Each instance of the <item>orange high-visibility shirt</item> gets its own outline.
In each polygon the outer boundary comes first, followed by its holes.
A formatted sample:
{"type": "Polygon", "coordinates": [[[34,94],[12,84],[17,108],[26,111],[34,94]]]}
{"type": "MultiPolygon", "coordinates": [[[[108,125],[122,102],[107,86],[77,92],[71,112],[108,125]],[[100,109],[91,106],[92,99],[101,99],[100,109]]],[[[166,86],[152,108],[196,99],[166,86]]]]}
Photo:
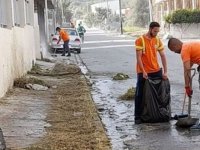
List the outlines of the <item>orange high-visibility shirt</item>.
{"type": "Polygon", "coordinates": [[[68,34],[65,30],[61,29],[59,34],[62,40],[64,41],[68,41],[70,39],[68,34]]]}
{"type": "MultiPolygon", "coordinates": [[[[157,51],[165,50],[164,49],[164,47],[160,39],[156,37],[151,39],[149,38],[145,35],[141,36],[143,37],[140,37],[135,41],[136,51],[143,51],[141,59],[144,67],[144,69],[147,73],[151,73],[159,71],[160,69],[159,62],[158,64],[157,51]]],[[[140,68],[138,64],[137,65],[137,69],[136,67],[137,73],[142,73],[142,69],[140,68]]]]}
{"type": "Polygon", "coordinates": [[[181,55],[183,62],[189,61],[193,64],[197,64],[200,65],[200,42],[196,42],[198,41],[194,42],[183,43],[181,51],[181,55]]]}

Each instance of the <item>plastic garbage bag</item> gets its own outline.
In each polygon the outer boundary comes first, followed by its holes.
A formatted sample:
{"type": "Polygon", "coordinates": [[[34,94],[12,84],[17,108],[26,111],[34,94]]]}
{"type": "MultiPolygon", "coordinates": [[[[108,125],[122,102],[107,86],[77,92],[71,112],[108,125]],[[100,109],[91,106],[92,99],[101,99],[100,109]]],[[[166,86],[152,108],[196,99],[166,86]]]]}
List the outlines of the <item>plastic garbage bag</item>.
{"type": "Polygon", "coordinates": [[[143,91],[143,105],[142,103],[143,108],[142,117],[141,115],[142,122],[151,123],[162,122],[166,122],[170,120],[171,116],[171,109],[170,104],[171,100],[170,93],[170,85],[169,80],[157,79],[147,79],[145,82],[144,88],[143,91]]]}

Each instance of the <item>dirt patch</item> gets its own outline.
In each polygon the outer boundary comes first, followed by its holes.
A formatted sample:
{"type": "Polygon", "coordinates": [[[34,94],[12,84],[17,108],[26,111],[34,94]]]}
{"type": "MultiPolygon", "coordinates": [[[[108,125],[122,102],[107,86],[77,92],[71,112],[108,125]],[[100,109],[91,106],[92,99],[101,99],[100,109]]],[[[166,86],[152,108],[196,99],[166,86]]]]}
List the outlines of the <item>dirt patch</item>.
{"type": "MultiPolygon", "coordinates": [[[[41,76],[42,80],[50,84],[54,84],[58,87],[56,89],[52,89],[51,93],[55,97],[51,100],[51,104],[48,104],[52,107],[48,110],[47,118],[44,120],[52,126],[46,128],[47,135],[37,143],[25,149],[30,150],[90,150],[107,150],[111,149],[108,138],[105,133],[104,129],[102,125],[96,109],[93,102],[91,98],[90,91],[87,85],[85,78],[80,74],[69,74],[65,76],[53,77],[49,77],[41,76]]],[[[64,67],[59,65],[62,70],[66,71],[64,67]]],[[[73,71],[78,67],[73,68],[70,66],[73,71]]],[[[54,70],[54,72],[58,72],[58,70],[54,70]]]]}
{"type": "Polygon", "coordinates": [[[119,98],[122,100],[133,100],[135,96],[135,93],[136,89],[132,87],[133,88],[129,88],[126,93],[120,96],[119,98]]]}

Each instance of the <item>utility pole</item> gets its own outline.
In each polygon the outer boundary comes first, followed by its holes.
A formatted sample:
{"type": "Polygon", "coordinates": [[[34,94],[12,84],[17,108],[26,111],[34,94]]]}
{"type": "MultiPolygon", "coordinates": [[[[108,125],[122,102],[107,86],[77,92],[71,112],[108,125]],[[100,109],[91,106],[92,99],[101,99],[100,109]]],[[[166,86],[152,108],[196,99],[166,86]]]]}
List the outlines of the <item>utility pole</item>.
{"type": "Polygon", "coordinates": [[[153,21],[152,10],[152,4],[151,0],[149,0],[149,11],[150,17],[149,15],[150,19],[150,23],[151,22],[153,21]]]}
{"type": "Polygon", "coordinates": [[[48,13],[47,0],[45,0],[45,30],[47,41],[48,43],[49,41],[49,24],[48,17],[48,13]]]}
{"type": "Polygon", "coordinates": [[[106,0],[107,2],[107,15],[106,13],[107,17],[106,15],[107,19],[106,17],[106,23],[108,23],[109,14],[108,13],[109,9],[108,0],[106,0]]]}
{"type": "Polygon", "coordinates": [[[121,0],[119,0],[119,8],[120,22],[120,26],[121,34],[123,34],[123,25],[122,18],[121,5],[121,0]]]}
{"type": "Polygon", "coordinates": [[[64,22],[64,18],[63,5],[63,0],[61,0],[61,7],[62,19],[62,23],[61,23],[63,27],[64,22]]]}

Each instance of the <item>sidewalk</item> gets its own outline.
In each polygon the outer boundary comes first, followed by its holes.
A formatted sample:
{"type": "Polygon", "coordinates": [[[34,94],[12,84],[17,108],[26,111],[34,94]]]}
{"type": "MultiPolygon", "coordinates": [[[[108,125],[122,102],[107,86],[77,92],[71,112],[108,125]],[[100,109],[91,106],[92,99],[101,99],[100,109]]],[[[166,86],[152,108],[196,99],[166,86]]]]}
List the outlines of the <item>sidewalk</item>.
{"type": "Polygon", "coordinates": [[[16,87],[7,93],[6,96],[0,99],[0,126],[3,132],[7,148],[12,150],[16,149],[41,150],[45,149],[46,150],[107,150],[111,149],[108,138],[105,132],[92,99],[86,79],[77,66],[68,64],[77,62],[77,58],[73,54],[70,58],[64,57],[58,57],[59,62],[63,62],[56,66],[59,68],[54,68],[55,63],[38,61],[37,64],[43,69],[38,72],[34,71],[38,74],[28,74],[27,77],[31,77],[39,79],[45,82],[49,88],[48,90],[30,90],[16,87]],[[50,72],[55,74],[47,74],[50,72]]]}

